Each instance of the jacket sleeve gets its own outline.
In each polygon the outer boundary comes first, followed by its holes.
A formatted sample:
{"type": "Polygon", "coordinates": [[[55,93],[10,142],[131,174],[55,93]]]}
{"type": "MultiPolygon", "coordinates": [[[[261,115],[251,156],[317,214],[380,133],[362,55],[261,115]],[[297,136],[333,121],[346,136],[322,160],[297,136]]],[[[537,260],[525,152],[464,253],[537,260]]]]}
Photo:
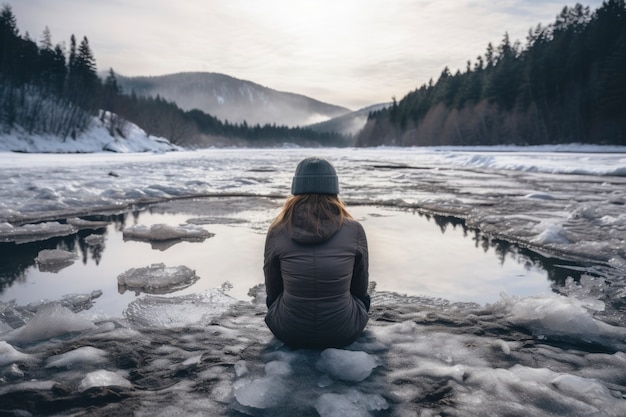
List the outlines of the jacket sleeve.
{"type": "Polygon", "coordinates": [[[363,302],[368,312],[370,308],[370,297],[367,291],[369,282],[369,264],[367,240],[364,230],[360,224],[358,224],[357,243],[357,247],[350,290],[352,294],[363,302]]]}
{"type": "Polygon", "coordinates": [[[273,246],[273,235],[272,231],[269,231],[266,237],[264,257],[264,265],[263,267],[265,279],[266,295],[267,293],[266,302],[268,309],[283,291],[283,284],[282,275],[280,267],[280,259],[273,246]]]}

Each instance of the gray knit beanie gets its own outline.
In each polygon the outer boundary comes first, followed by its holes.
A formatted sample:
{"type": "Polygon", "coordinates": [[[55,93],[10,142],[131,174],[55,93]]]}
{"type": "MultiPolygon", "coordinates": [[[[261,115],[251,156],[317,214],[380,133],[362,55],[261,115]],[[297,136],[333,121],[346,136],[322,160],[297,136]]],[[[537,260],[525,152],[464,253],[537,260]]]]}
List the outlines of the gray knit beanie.
{"type": "Polygon", "coordinates": [[[339,191],[338,177],[335,169],[329,161],[319,157],[310,157],[301,161],[297,167],[292,182],[292,195],[309,194],[330,194],[337,195],[339,191]]]}

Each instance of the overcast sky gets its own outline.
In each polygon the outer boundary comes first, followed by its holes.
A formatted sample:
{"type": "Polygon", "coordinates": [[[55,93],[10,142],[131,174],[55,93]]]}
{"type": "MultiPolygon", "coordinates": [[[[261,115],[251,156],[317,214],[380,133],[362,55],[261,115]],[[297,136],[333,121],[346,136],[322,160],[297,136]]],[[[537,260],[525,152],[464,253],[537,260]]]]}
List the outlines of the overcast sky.
{"type": "MultiPolygon", "coordinates": [[[[278,90],[301,94],[355,110],[368,105],[399,99],[431,78],[436,81],[443,68],[447,65],[453,73],[458,68],[464,69],[468,60],[484,54],[488,43],[499,44],[505,32],[524,43],[529,29],[539,23],[550,24],[566,4],[565,0],[198,0],[1,0],[13,8],[21,34],[27,32],[38,41],[47,25],[50,29],[54,44],[64,42],[67,46],[71,33],[79,40],[88,37],[100,71],[112,70],[123,75],[156,75],[192,71],[216,72],[251,81],[278,90]]],[[[584,3],[594,10],[601,6],[602,0],[589,0],[584,3]]]]}

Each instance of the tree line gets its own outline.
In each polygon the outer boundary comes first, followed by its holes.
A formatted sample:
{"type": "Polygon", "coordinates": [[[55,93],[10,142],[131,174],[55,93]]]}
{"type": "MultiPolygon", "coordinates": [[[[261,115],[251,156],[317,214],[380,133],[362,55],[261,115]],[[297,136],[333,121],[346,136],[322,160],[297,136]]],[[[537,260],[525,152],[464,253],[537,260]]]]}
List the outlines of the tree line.
{"type": "Polygon", "coordinates": [[[563,8],[553,24],[530,29],[524,47],[519,41],[511,42],[506,32],[499,46],[488,44],[485,54],[477,57],[474,62],[468,61],[464,71],[458,70],[453,74],[445,67],[437,81],[433,80],[408,94],[398,102],[394,99],[391,107],[370,113],[366,126],[356,139],[357,146],[395,145],[403,146],[466,145],[585,143],[626,145],[626,8],[624,0],[606,0],[594,13],[580,4],[563,8]]]}
{"type": "Polygon", "coordinates": [[[218,145],[261,146],[275,146],[287,142],[310,146],[347,146],[352,139],[337,133],[319,132],[305,128],[270,125],[259,125],[249,126],[246,122],[235,124],[224,121],[198,110],[184,111],[175,104],[160,97],[139,96],[133,91],[124,93],[112,68],[103,80],[98,76],[96,60],[86,36],[79,41],[72,34],[68,47],[63,43],[53,44],[50,30],[46,27],[38,43],[27,33],[21,35],[17,26],[17,20],[10,6],[5,4],[0,11],[0,132],[9,133],[16,129],[22,129],[29,134],[51,134],[62,138],[78,140],[91,125],[94,116],[100,117],[112,136],[124,137],[128,134],[129,122],[136,124],[149,135],[164,137],[176,144],[193,147],[218,145]]]}

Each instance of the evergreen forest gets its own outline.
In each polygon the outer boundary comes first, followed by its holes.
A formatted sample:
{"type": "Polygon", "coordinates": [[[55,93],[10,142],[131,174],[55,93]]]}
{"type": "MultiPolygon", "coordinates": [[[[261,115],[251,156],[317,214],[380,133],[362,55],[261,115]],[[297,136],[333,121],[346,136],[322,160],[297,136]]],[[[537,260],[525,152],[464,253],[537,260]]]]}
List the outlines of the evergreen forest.
{"type": "Polygon", "coordinates": [[[289,142],[306,146],[376,146],[380,145],[409,146],[588,143],[626,145],[626,0],[606,0],[595,12],[580,4],[563,8],[554,22],[546,26],[540,24],[529,30],[525,43],[510,40],[506,32],[499,45],[487,45],[486,52],[467,62],[466,68],[452,73],[448,67],[444,68],[436,82],[431,80],[386,108],[370,113],[364,129],[354,138],[331,132],[320,132],[307,128],[227,122],[198,110],[184,111],[175,104],[160,97],[147,97],[123,91],[112,68],[103,78],[98,76],[95,58],[87,38],[77,39],[73,34],[68,43],[53,44],[50,29],[44,28],[40,42],[35,42],[28,33],[20,34],[10,5],[3,5],[0,11],[0,132],[8,133],[19,128],[28,134],[52,134],[67,140],[77,140],[89,127],[94,116],[100,117],[112,136],[124,137],[131,121],[150,135],[164,137],[173,143],[188,147],[219,146],[274,146],[289,142]]]}
{"type": "Polygon", "coordinates": [[[346,146],[352,142],[352,138],[331,132],[320,132],[305,128],[257,124],[251,127],[246,123],[229,123],[198,110],[184,111],[175,104],[160,97],[147,97],[123,91],[113,70],[109,69],[107,77],[99,77],[94,54],[86,36],[79,41],[73,34],[69,42],[69,47],[63,43],[53,44],[50,30],[46,27],[38,43],[34,41],[28,33],[21,35],[11,6],[4,4],[0,11],[0,132],[9,133],[14,130],[23,130],[27,135],[42,134],[51,134],[67,140],[80,140],[80,135],[89,128],[94,117],[100,117],[111,135],[123,138],[127,132],[129,122],[136,124],[148,134],[169,139],[172,143],[187,147],[222,146],[275,146],[288,143],[310,146],[346,146]]]}
{"type": "Polygon", "coordinates": [[[409,93],[398,102],[394,99],[392,106],[369,114],[367,125],[356,138],[357,146],[392,145],[396,146],[483,145],[510,144],[525,145],[569,143],[585,143],[626,145],[626,8],[624,0],[607,0],[594,12],[579,4],[563,8],[553,24],[530,28],[524,46],[518,41],[512,42],[506,32],[499,46],[488,45],[485,54],[467,62],[466,68],[452,73],[446,66],[436,82],[432,81],[409,93]]]}

